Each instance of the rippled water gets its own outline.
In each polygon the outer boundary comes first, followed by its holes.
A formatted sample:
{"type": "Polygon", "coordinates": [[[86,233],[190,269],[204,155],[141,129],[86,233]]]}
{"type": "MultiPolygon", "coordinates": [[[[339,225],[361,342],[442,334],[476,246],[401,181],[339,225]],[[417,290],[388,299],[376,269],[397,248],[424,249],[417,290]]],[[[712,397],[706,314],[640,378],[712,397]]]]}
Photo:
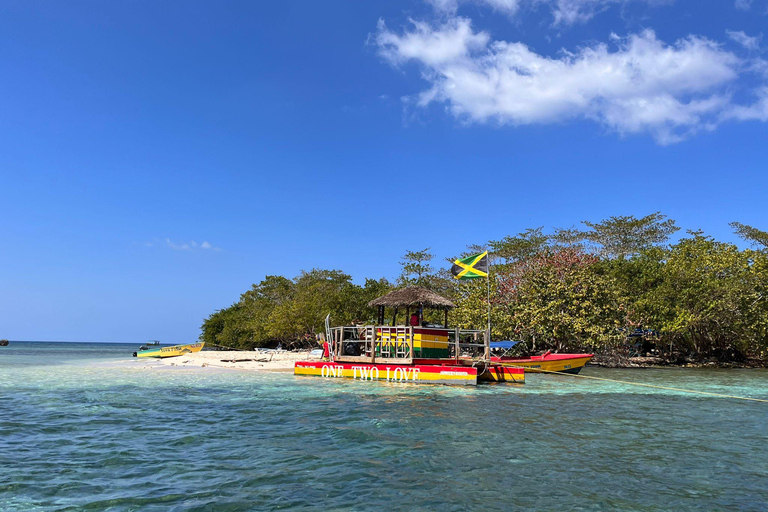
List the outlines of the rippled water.
{"type": "MultiPolygon", "coordinates": [[[[528,375],[525,386],[490,385],[467,388],[295,377],[291,374],[160,367],[130,358],[134,345],[56,344],[13,344],[0,348],[0,510],[228,510],[303,509],[462,510],[482,508],[552,510],[768,510],[768,457],[765,452],[768,417],[768,404],[698,396],[562,376],[528,375]]],[[[761,370],[612,370],[589,368],[583,374],[768,399],[768,372],[761,370]]]]}

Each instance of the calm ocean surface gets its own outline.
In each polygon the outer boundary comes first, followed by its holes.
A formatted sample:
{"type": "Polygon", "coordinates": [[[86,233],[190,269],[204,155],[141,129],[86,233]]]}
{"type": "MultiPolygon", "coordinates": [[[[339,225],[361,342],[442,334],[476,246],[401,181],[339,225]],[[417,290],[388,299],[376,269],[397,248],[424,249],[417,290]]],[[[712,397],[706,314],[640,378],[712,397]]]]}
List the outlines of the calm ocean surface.
{"type": "MultiPolygon", "coordinates": [[[[129,357],[138,345],[13,342],[0,350],[0,511],[65,510],[209,510],[224,511],[290,509],[360,510],[441,510],[495,509],[504,510],[768,510],[768,404],[706,397],[561,376],[528,375],[525,386],[488,385],[471,388],[298,378],[290,374],[162,367],[129,357]]],[[[587,368],[583,374],[768,399],[768,372],[761,370],[614,370],[587,368]]]]}

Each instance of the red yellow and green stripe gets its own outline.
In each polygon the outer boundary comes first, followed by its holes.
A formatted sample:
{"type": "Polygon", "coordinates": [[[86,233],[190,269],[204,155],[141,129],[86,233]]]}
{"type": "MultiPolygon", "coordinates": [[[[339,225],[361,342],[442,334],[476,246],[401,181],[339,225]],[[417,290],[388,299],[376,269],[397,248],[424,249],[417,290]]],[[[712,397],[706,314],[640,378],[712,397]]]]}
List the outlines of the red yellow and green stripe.
{"type": "Polygon", "coordinates": [[[348,378],[362,380],[376,380],[394,382],[399,382],[462,385],[475,385],[477,381],[477,369],[472,367],[448,366],[412,365],[348,363],[297,361],[294,368],[294,375],[318,376],[328,378],[348,378]]]}
{"type": "Polygon", "coordinates": [[[409,365],[321,362],[300,361],[295,363],[294,374],[299,375],[318,376],[328,378],[348,378],[360,380],[376,380],[394,382],[404,382],[457,385],[476,385],[478,381],[521,383],[525,382],[524,370],[520,368],[505,367],[498,365],[491,365],[487,368],[449,364],[443,359],[439,364],[417,364],[409,365]]]}

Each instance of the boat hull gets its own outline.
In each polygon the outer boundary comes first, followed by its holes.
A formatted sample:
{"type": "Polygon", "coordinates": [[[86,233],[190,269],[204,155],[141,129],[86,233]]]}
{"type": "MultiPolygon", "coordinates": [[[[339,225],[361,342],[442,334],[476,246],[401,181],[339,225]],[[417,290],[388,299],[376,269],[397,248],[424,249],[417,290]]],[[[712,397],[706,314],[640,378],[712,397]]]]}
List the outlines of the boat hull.
{"type": "Polygon", "coordinates": [[[523,368],[526,372],[539,373],[554,372],[578,374],[581,370],[592,358],[594,354],[547,354],[540,356],[536,356],[529,358],[519,358],[491,357],[492,361],[519,368],[523,368]]]}
{"type": "Polygon", "coordinates": [[[136,357],[143,358],[156,358],[175,357],[191,353],[199,352],[203,347],[205,342],[198,343],[155,348],[139,351],[136,353],[136,357]]]}
{"type": "Polygon", "coordinates": [[[478,369],[478,381],[483,382],[496,382],[517,383],[521,384],[525,382],[524,369],[511,366],[506,366],[493,362],[489,365],[485,366],[469,359],[450,360],[440,359],[418,359],[413,362],[418,365],[437,365],[458,368],[474,367],[478,369]]]}
{"type": "Polygon", "coordinates": [[[485,382],[498,382],[523,384],[525,381],[525,370],[522,369],[497,365],[492,365],[487,368],[478,375],[478,380],[485,382]]]}
{"type": "Polygon", "coordinates": [[[376,380],[393,382],[462,385],[477,385],[477,368],[460,368],[437,366],[417,365],[375,364],[353,363],[296,361],[294,368],[294,375],[316,376],[328,378],[349,378],[357,380],[376,380]]]}
{"type": "MultiPolygon", "coordinates": [[[[393,382],[429,384],[464,385],[476,385],[478,381],[494,381],[494,379],[482,377],[486,372],[478,372],[477,367],[444,364],[440,365],[418,365],[377,364],[332,362],[296,361],[294,368],[294,375],[315,376],[329,378],[349,378],[357,380],[375,380],[393,382]]],[[[496,381],[524,383],[524,371],[520,369],[495,366],[503,375],[496,381]]]]}

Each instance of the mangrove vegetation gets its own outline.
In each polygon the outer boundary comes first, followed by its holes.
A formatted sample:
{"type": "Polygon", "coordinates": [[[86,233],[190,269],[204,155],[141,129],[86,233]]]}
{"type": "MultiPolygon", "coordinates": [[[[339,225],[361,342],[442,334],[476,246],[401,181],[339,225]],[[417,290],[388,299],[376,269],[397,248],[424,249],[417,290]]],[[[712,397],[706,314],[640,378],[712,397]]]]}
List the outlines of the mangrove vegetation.
{"type": "Polygon", "coordinates": [[[417,283],[451,299],[458,306],[449,313],[449,323],[463,328],[482,328],[486,323],[489,283],[493,339],[523,340],[523,351],[592,351],[609,361],[634,356],[651,356],[670,362],[713,360],[742,362],[749,358],[763,359],[768,351],[768,232],[735,221],[731,225],[746,247],[716,240],[700,231],[680,232],[676,222],[657,212],[644,217],[620,216],[597,222],[581,222],[581,226],[546,231],[542,226],[478,245],[468,246],[466,252],[438,260],[428,249],[406,252],[400,263],[402,272],[393,283],[383,277],[356,284],[343,271],[313,269],[291,279],[281,276],[267,276],[227,308],[215,312],[204,321],[200,340],[213,345],[244,349],[281,344],[286,347],[315,345],[326,315],[330,313],[334,324],[371,324],[376,322],[376,312],[367,303],[395,288],[417,283]],[[455,258],[466,256],[487,250],[491,258],[491,279],[454,281],[447,270],[455,258]]]}

